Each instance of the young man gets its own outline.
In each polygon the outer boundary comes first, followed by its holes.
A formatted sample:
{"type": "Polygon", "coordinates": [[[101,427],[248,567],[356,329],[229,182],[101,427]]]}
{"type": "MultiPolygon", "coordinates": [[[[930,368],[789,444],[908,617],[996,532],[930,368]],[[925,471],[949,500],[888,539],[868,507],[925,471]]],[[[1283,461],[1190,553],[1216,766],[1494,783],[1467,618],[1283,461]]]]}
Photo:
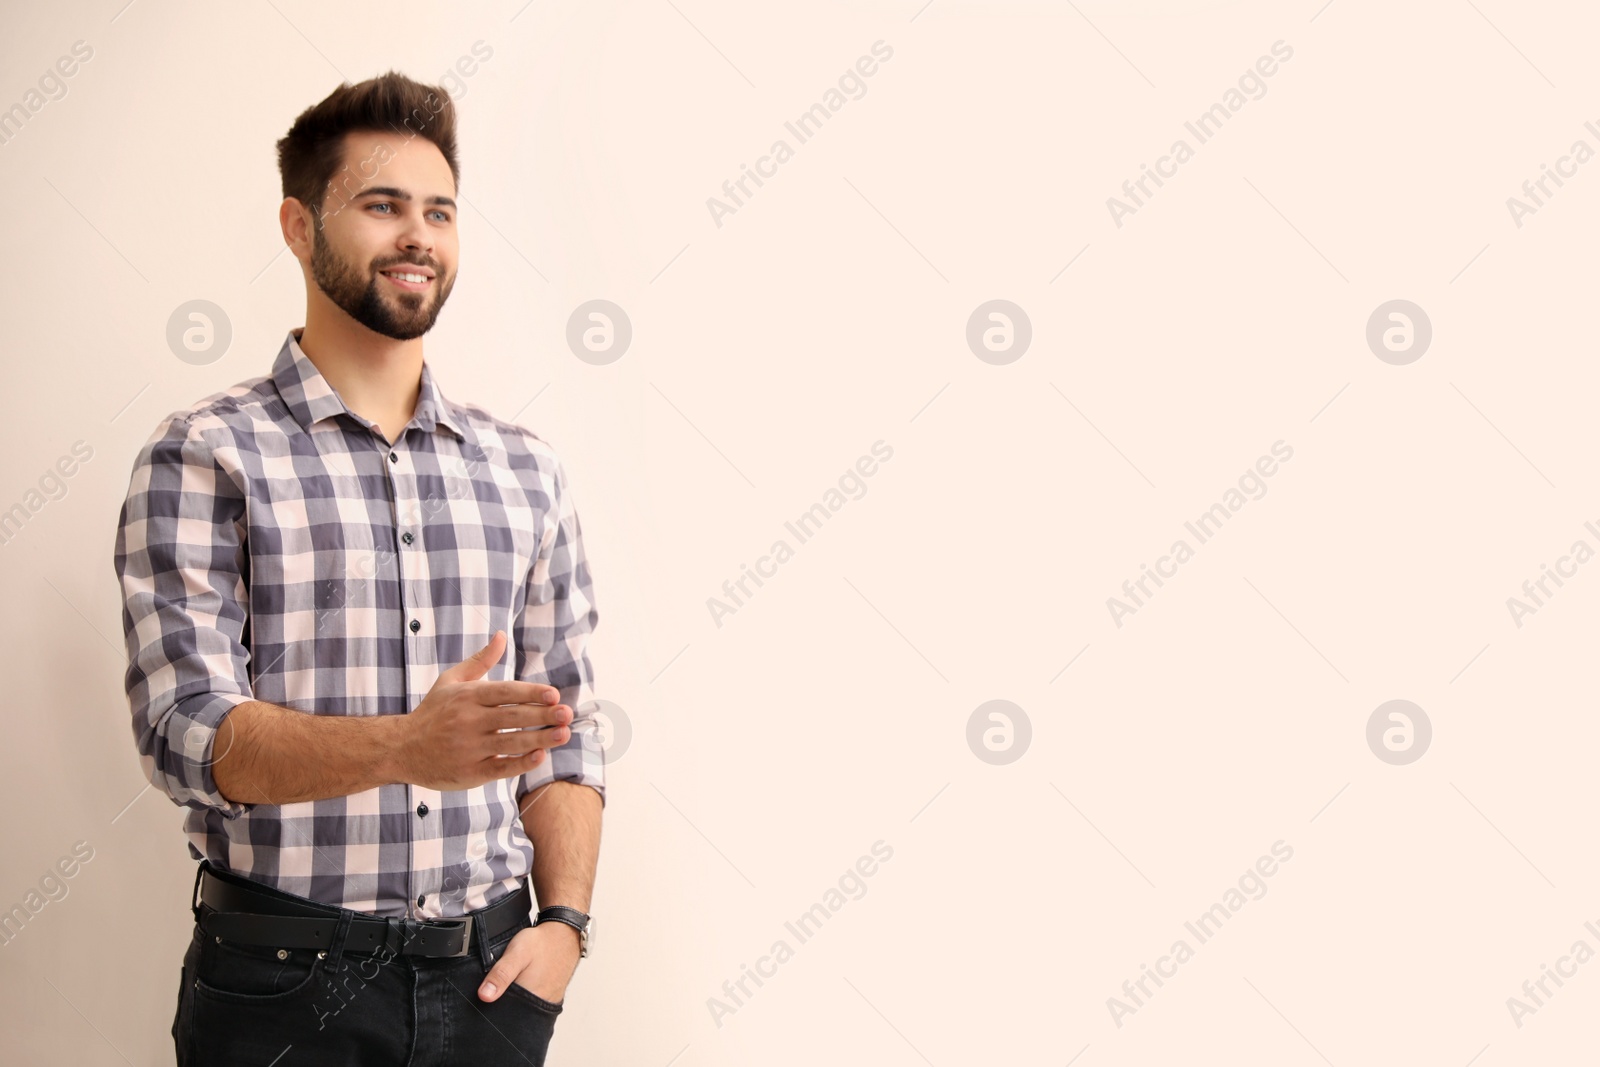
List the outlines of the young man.
{"type": "Polygon", "coordinates": [[[589,904],[599,847],[604,778],[586,643],[599,618],[565,466],[538,435],[442,396],[421,347],[457,277],[455,113],[447,93],[392,73],[336,91],[300,116],[277,146],[284,193],[279,223],[306,280],[306,326],[288,334],[270,371],[167,416],[137,455],[118,531],[115,564],[124,595],[131,719],[145,774],[187,812],[185,829],[196,860],[195,917],[173,1029],[179,1064],[349,1064],[542,1063],[572,973],[587,948],[589,904]]]}

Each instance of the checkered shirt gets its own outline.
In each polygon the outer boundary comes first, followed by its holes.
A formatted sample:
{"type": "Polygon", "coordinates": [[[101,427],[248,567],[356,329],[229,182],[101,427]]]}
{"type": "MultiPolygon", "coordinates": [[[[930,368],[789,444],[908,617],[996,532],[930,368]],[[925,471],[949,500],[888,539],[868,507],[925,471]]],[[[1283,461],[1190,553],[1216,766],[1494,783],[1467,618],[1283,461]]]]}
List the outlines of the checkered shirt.
{"type": "Polygon", "coordinates": [[[135,458],[114,548],[128,655],[126,687],[141,764],[151,783],[184,808],[190,854],[286,892],[375,915],[443,919],[480,908],[515,890],[531,869],[533,850],[519,820],[519,800],[530,790],[558,778],[593,786],[604,800],[604,761],[587,643],[599,619],[579,523],[563,465],[548,443],[528,430],[443,398],[425,361],[415,415],[392,446],[373,422],[351,411],[298,345],[299,330],[290,331],[268,375],[245,381],[164,418],[135,458]],[[552,684],[574,711],[571,737],[532,772],[464,790],[438,791],[408,784],[383,785],[354,795],[282,805],[236,803],[219,794],[212,770],[216,726],[233,707],[252,698],[315,715],[405,715],[422,701],[440,672],[482,647],[498,628],[508,634],[508,652],[485,678],[552,684]]]}

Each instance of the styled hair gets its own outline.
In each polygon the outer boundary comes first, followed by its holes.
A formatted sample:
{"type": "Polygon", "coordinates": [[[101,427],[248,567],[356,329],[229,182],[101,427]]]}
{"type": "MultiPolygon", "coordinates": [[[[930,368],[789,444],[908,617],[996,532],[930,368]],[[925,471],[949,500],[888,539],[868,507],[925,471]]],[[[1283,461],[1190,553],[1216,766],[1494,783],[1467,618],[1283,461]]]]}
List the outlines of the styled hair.
{"type": "Polygon", "coordinates": [[[392,70],[384,74],[353,85],[345,81],[320,102],[302,112],[276,146],[284,197],[294,197],[321,216],[322,203],[343,163],[344,135],[354,131],[393,132],[408,141],[419,135],[439,147],[459,188],[459,170],[456,154],[456,114],[451,96],[441,87],[420,83],[392,70]]]}

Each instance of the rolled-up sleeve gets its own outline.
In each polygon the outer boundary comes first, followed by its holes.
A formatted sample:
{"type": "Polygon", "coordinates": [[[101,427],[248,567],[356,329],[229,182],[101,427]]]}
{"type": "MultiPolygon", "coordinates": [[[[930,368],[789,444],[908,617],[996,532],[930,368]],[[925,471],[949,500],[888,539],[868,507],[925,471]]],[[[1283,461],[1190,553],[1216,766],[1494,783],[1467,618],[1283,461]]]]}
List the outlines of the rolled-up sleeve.
{"type": "Polygon", "coordinates": [[[116,537],[115,564],[124,602],[123,623],[128,657],[125,684],[137,749],[146,777],[177,804],[198,809],[214,808],[230,819],[245,813],[251,806],[227,800],[217,789],[212,765],[226,754],[214,748],[218,725],[235,706],[253,698],[242,639],[247,619],[245,501],[242,488],[223,467],[191,415],[179,412],[169,417],[142,447],[135,461],[116,537]]]}
{"type": "Polygon", "coordinates": [[[593,787],[605,802],[604,753],[588,645],[599,619],[579,521],[563,464],[554,459],[552,521],[547,523],[537,558],[530,569],[526,601],[514,624],[516,679],[554,686],[574,713],[569,740],[554,748],[538,768],[522,775],[517,791],[519,796],[554,780],[569,780],[593,787]]]}

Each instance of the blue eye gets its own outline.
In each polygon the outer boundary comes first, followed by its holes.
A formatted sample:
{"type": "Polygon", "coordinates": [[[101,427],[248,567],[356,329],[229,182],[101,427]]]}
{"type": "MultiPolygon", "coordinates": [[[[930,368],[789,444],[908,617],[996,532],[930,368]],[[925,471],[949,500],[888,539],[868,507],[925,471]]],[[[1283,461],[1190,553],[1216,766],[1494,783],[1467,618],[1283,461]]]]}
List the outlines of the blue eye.
{"type": "Polygon", "coordinates": [[[374,208],[381,207],[388,208],[393,206],[386,202],[378,202],[369,206],[374,208]]]}

